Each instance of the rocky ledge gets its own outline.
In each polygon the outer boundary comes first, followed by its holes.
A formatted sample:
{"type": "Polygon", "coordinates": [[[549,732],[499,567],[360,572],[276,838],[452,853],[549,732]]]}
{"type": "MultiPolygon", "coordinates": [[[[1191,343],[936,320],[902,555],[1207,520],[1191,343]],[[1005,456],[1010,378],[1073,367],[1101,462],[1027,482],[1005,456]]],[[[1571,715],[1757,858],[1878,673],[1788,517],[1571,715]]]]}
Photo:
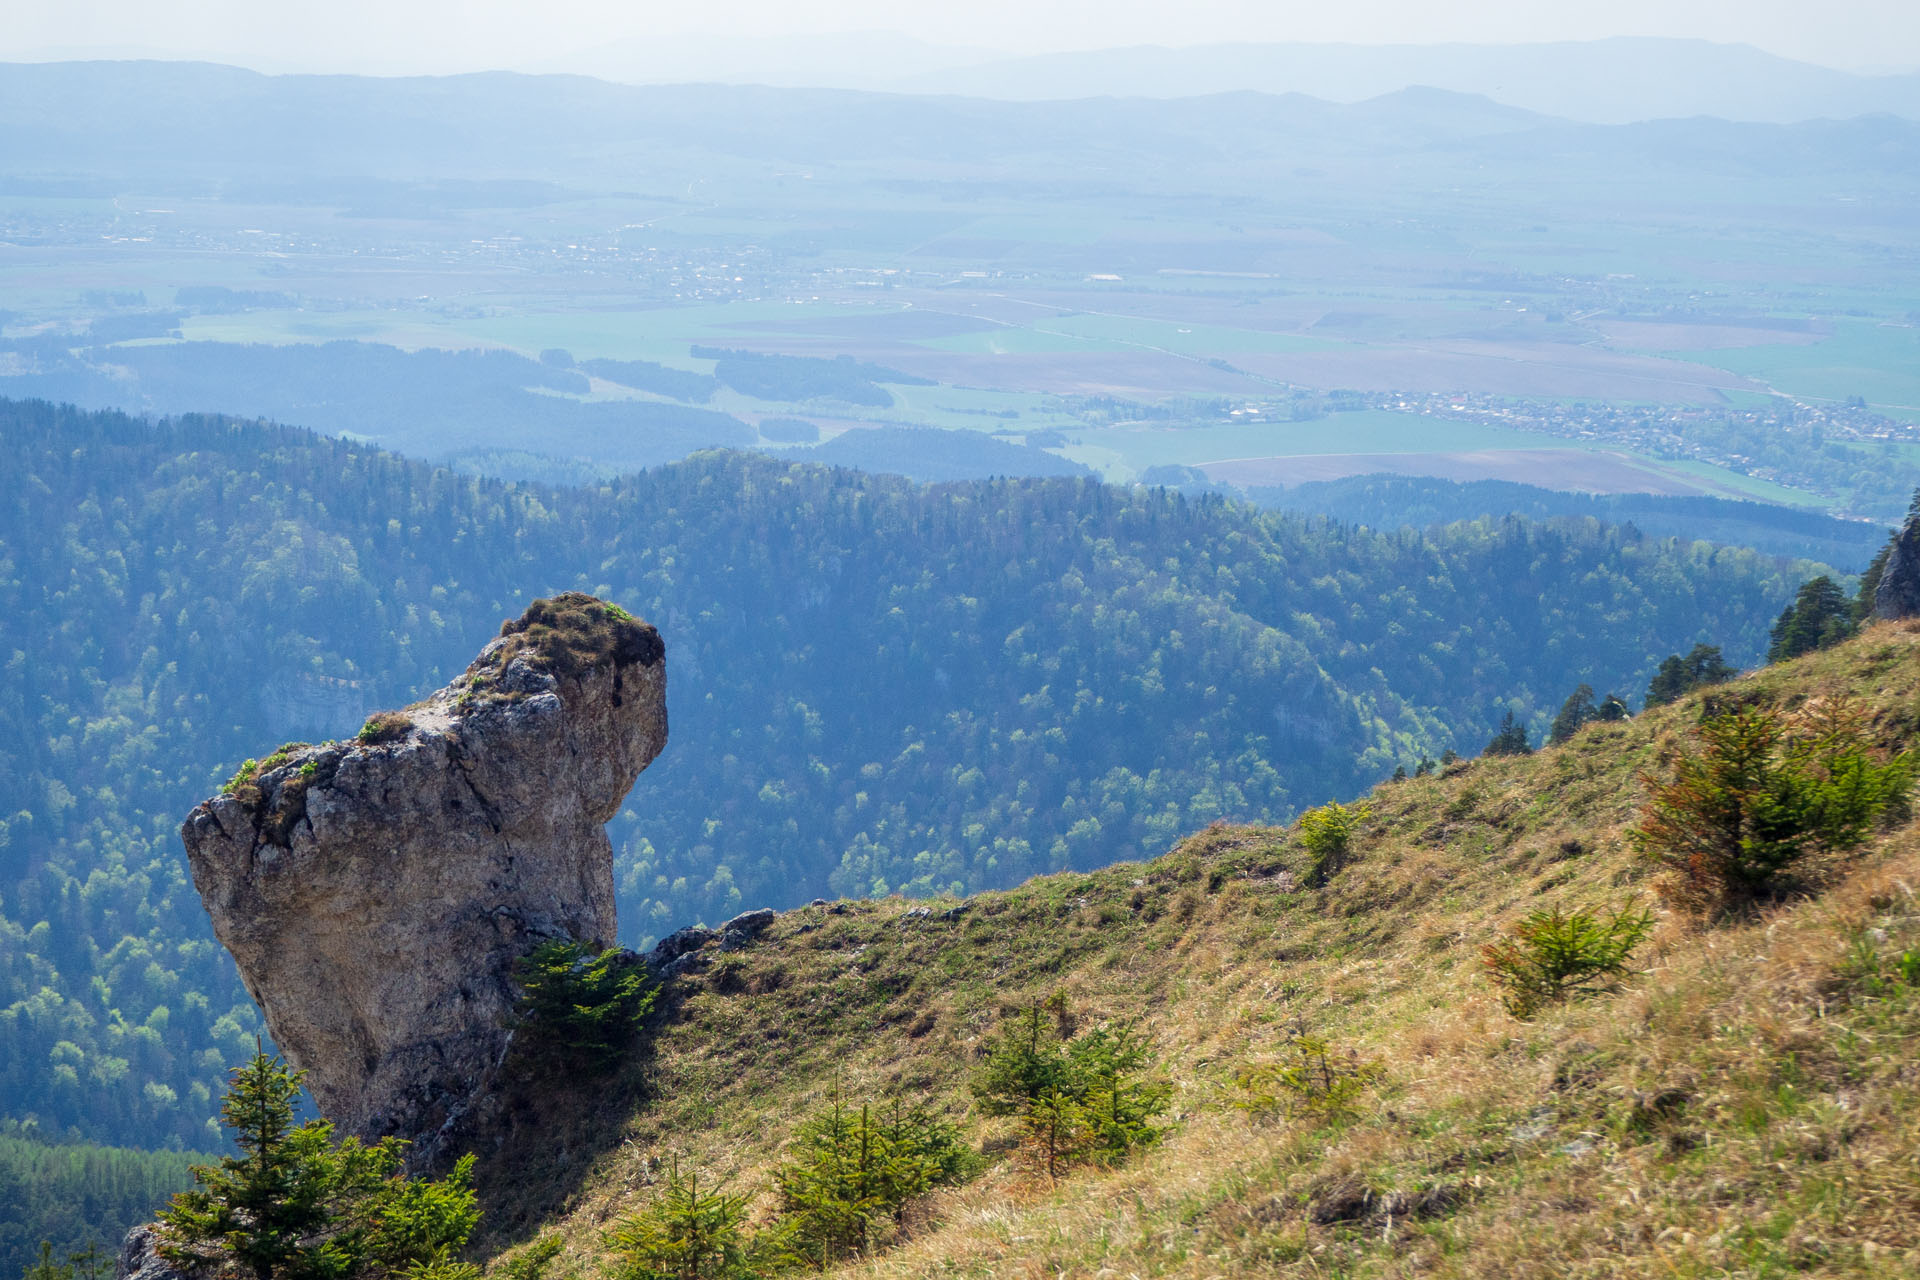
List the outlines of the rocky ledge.
{"type": "Polygon", "coordinates": [[[355,741],[289,746],[243,769],[221,793],[195,808],[181,828],[196,886],[280,1048],[302,1070],[321,1109],[341,1130],[370,1140],[391,1134],[422,1143],[453,1124],[490,1081],[510,1041],[514,962],[544,941],[560,937],[609,946],[616,932],[611,846],[603,827],[667,740],[664,647],[654,628],[591,596],[569,592],[534,604],[489,644],[459,678],[413,707],[372,717],[355,741]]]}
{"type": "Polygon", "coordinates": [[[1917,494],[1913,508],[1884,551],[1883,565],[1873,597],[1872,617],[1882,620],[1902,619],[1920,616],[1920,494],[1917,494]]]}

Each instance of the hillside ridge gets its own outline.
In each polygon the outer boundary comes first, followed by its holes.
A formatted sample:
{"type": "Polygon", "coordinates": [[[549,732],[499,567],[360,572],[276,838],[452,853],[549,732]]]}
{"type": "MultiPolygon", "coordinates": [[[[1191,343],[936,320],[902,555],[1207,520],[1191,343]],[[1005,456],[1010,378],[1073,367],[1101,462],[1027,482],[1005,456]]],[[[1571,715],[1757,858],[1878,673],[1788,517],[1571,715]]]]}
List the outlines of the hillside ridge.
{"type": "Polygon", "coordinates": [[[793,1151],[800,1122],[834,1097],[931,1106],[955,1122],[993,1166],[975,1183],[934,1193],[847,1274],[1396,1275],[1920,1275],[1920,1185],[1907,1158],[1920,1134],[1920,1084],[1902,1047],[1920,1030],[1920,839],[1903,819],[1809,881],[1811,890],[1724,920],[1699,920],[1661,903],[1653,867],[1628,840],[1645,793],[1712,709],[1859,700],[1879,742],[1908,744],[1920,722],[1920,625],[1880,623],[1857,639],[1522,757],[1484,757],[1374,789],[1348,865],[1317,885],[1297,828],[1213,824],[1148,862],[1054,875],[967,899],[828,901],[779,914],[753,941],[682,969],[627,1073],[612,1087],[531,1089],[518,1101],[533,1121],[490,1162],[485,1250],[504,1267],[534,1239],[558,1238],[564,1267],[589,1275],[610,1263],[609,1226],[651,1203],[670,1167],[728,1177],[764,1223],[779,1209],[769,1175],[793,1151]],[[967,1087],[981,1052],[1006,1017],[1051,999],[1079,1028],[1128,1025],[1145,1035],[1172,1090],[1171,1133],[1144,1156],[1112,1170],[1036,1178],[967,1087]],[[1533,910],[1632,906],[1653,910],[1653,928],[1616,991],[1514,1018],[1484,973],[1481,950],[1533,910]],[[1307,1034],[1377,1075],[1348,1115],[1259,1115],[1247,1109],[1249,1069],[1280,1061],[1307,1034]]]}

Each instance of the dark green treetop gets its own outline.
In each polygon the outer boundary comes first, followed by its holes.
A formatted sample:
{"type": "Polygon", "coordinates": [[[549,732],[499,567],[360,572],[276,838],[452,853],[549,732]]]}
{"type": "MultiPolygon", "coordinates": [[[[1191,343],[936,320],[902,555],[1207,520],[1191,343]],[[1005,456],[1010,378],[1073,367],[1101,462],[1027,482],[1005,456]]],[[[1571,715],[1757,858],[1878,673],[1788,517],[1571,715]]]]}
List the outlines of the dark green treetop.
{"type": "Polygon", "coordinates": [[[1532,750],[1524,725],[1520,724],[1510,709],[1505,715],[1494,736],[1484,750],[1484,754],[1495,756],[1513,756],[1530,754],[1532,750]]]}
{"type": "Polygon", "coordinates": [[[303,1075],[262,1050],[235,1071],[221,1111],[240,1153],[192,1170],[198,1186],[180,1194],[159,1214],[162,1257],[193,1273],[236,1273],[260,1280],[348,1280],[361,1275],[389,1276],[426,1266],[441,1274],[465,1270],[446,1265],[479,1220],[471,1184],[472,1156],[462,1158],[444,1181],[411,1180],[399,1173],[405,1144],[391,1137],[369,1147],[352,1136],[336,1144],[329,1121],[293,1122],[303,1075]]]}
{"type": "Polygon", "coordinates": [[[1784,610],[1771,630],[1768,662],[1780,662],[1831,646],[1850,636],[1855,629],[1853,605],[1830,577],[1823,575],[1809,580],[1801,586],[1793,603],[1784,610]]]}
{"type": "Polygon", "coordinates": [[[1548,739],[1550,744],[1558,745],[1571,739],[1584,725],[1599,717],[1592,686],[1582,682],[1563,704],[1552,723],[1548,739]]]}
{"type": "Polygon", "coordinates": [[[551,1059],[572,1067],[599,1073],[611,1069],[631,1042],[641,1020],[651,1011],[658,992],[642,967],[617,948],[597,952],[579,942],[563,939],[544,943],[519,963],[515,973],[523,991],[517,1013],[519,1026],[534,1033],[523,1038],[533,1056],[551,1059]]]}
{"type": "Polygon", "coordinates": [[[1738,674],[1737,669],[1725,662],[1720,647],[1697,643],[1685,657],[1675,654],[1663,660],[1646,693],[1645,706],[1649,708],[1670,703],[1697,688],[1723,683],[1738,674]]]}

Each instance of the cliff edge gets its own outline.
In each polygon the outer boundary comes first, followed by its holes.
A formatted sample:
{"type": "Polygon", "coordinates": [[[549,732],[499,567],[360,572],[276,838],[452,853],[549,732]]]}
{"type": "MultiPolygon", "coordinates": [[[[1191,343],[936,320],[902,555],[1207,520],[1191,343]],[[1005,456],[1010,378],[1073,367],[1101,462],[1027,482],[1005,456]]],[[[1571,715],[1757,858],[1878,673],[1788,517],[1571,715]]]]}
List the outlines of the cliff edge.
{"type": "Polygon", "coordinates": [[[320,1109],[344,1131],[372,1140],[392,1134],[420,1142],[449,1126],[484,1089],[509,1046],[514,962],[544,941],[563,937],[610,946],[616,931],[611,845],[603,827],[667,739],[664,645],[654,628],[587,594],[570,593],[535,602],[447,686],[406,710],[373,716],[355,741],[291,746],[244,767],[221,793],[196,807],[181,827],[195,884],[280,1048],[302,1070],[320,1109]]]}
{"type": "Polygon", "coordinates": [[[1884,555],[1883,565],[1873,594],[1872,615],[1875,620],[1897,620],[1920,616],[1920,495],[1916,495],[1916,506],[1890,540],[1884,555]]]}

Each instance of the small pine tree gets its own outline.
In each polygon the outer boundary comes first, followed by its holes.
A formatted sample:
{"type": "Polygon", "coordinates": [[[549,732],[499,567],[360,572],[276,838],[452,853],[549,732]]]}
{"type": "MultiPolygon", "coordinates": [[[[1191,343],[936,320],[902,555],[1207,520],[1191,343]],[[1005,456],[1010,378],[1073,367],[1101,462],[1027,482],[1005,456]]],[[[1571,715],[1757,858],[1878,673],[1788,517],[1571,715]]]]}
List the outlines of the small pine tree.
{"type": "Polygon", "coordinates": [[[1021,1012],[1018,1018],[1003,1024],[997,1037],[986,1046],[983,1065],[972,1080],[972,1090],[987,1116],[1008,1116],[1023,1111],[1029,1102],[1059,1088],[1064,1080],[1066,1065],[1057,1018],[1049,1015],[1060,1007],[1057,999],[1047,1004],[1036,1002],[1021,1012]]]}
{"type": "Polygon", "coordinates": [[[908,1203],[937,1186],[964,1181],[977,1167],[973,1156],[960,1143],[955,1128],[918,1109],[905,1113],[897,1107],[883,1120],[866,1103],[855,1113],[836,1095],[829,1109],[800,1126],[796,1157],[776,1170],[775,1179],[781,1199],[783,1249],[790,1259],[819,1269],[870,1252],[880,1227],[898,1217],[908,1203]]]}
{"type": "Polygon", "coordinates": [[[1567,699],[1552,722],[1549,735],[1549,743],[1553,745],[1564,744],[1588,723],[1598,718],[1599,713],[1594,698],[1594,691],[1590,685],[1582,682],[1567,699]]]}
{"type": "Polygon", "coordinates": [[[1850,636],[1855,629],[1852,605],[1831,578],[1823,575],[1808,581],[1801,586],[1792,605],[1785,609],[1771,630],[1768,657],[1770,663],[1788,660],[1831,646],[1850,636]]]}
{"type": "Polygon", "coordinates": [[[744,1229],[748,1196],[726,1192],[724,1182],[703,1190],[696,1174],[681,1175],[677,1162],[671,1165],[663,1192],[644,1210],[620,1223],[609,1234],[608,1241],[615,1253],[614,1280],[731,1280],[749,1275],[749,1248],[744,1229]]]}
{"type": "Polygon", "coordinates": [[[1610,692],[1600,703],[1595,712],[1594,719],[1600,722],[1618,722],[1630,718],[1631,713],[1625,701],[1618,695],[1610,692]]]}
{"type": "Polygon", "coordinates": [[[1155,1144],[1165,1131],[1151,1122],[1169,1103],[1172,1087],[1164,1081],[1143,1078],[1152,1066],[1148,1043],[1131,1029],[1100,1026],[1068,1044],[1069,1076],[1082,1111],[1080,1122],[1085,1134],[1086,1158],[1098,1164],[1115,1164],[1125,1159],[1135,1150],[1155,1144]]]}
{"type": "Polygon", "coordinates": [[[68,1263],[74,1270],[76,1280],[103,1280],[115,1270],[112,1254],[103,1253],[97,1245],[90,1243],[86,1248],[69,1255],[68,1263]]]}
{"type": "Polygon", "coordinates": [[[549,1269],[564,1247],[564,1238],[556,1233],[540,1237],[518,1253],[497,1263],[501,1280],[544,1280],[549,1269]]]}
{"type": "Polygon", "coordinates": [[[249,1063],[234,1070],[221,1112],[241,1154],[193,1170],[198,1188],[179,1194],[159,1216],[165,1239],[161,1252],[170,1261],[188,1268],[229,1262],[260,1280],[324,1275],[337,1268],[325,1235],[334,1218],[329,1198],[336,1177],[329,1126],[323,1121],[292,1124],[301,1078],[276,1057],[258,1050],[249,1063]]]}
{"type": "Polygon", "coordinates": [[[987,1115],[1018,1115],[1020,1148],[1039,1171],[1055,1179],[1063,1169],[1078,1163],[1113,1164],[1158,1141],[1165,1129],[1151,1123],[1171,1099],[1171,1086],[1150,1076],[1152,1064],[1146,1042],[1130,1029],[1101,1027],[1071,1041],[1064,1040],[1038,1003],[1004,1025],[973,1081],[973,1090],[987,1115]]]}
{"type": "Polygon", "coordinates": [[[1529,744],[1525,727],[1519,723],[1510,709],[1505,715],[1496,733],[1483,751],[1486,756],[1521,756],[1531,754],[1532,748],[1529,744]]]}
{"type": "Polygon", "coordinates": [[[1550,1003],[1607,989],[1627,972],[1625,960],[1652,928],[1652,914],[1628,905],[1606,912],[1579,910],[1569,912],[1557,907],[1535,911],[1514,927],[1508,937],[1482,947],[1482,962],[1501,991],[1505,1008],[1516,1017],[1528,1018],[1550,1003]]]}
{"type": "Polygon", "coordinates": [[[1086,1146],[1082,1107],[1070,1096],[1056,1088],[1028,1101],[1021,1114],[1018,1130],[1019,1149],[1036,1170],[1045,1174],[1050,1181],[1057,1181],[1061,1174],[1081,1159],[1086,1146]]]}
{"type": "Polygon", "coordinates": [[[1278,1058],[1246,1065],[1236,1072],[1236,1082],[1243,1094],[1233,1104],[1255,1116],[1287,1115],[1334,1121],[1347,1116],[1361,1097],[1384,1073],[1377,1063],[1363,1062],[1351,1048],[1344,1056],[1335,1052],[1325,1037],[1308,1033],[1303,1023],[1295,1027],[1278,1058]]]}
{"type": "Polygon", "coordinates": [[[1716,646],[1697,643],[1686,656],[1671,655],[1663,661],[1649,685],[1644,701],[1645,707],[1650,708],[1670,703],[1696,689],[1726,682],[1738,674],[1736,669],[1725,662],[1721,650],[1716,646]]]}
{"type": "Polygon", "coordinates": [[[434,1280],[464,1280],[451,1255],[463,1245],[479,1217],[471,1182],[472,1156],[462,1157],[449,1177],[440,1181],[410,1180],[399,1174],[404,1144],[392,1137],[370,1147],[351,1137],[335,1145],[329,1121],[292,1122],[304,1075],[258,1047],[253,1059],[234,1071],[221,1111],[241,1154],[191,1169],[198,1186],[178,1195],[159,1213],[162,1257],[185,1269],[236,1269],[259,1280],[346,1280],[363,1274],[394,1275],[436,1268],[434,1280]]]}
{"type": "Polygon", "coordinates": [[[1349,806],[1331,802],[1303,813],[1298,822],[1300,838],[1309,858],[1305,879],[1311,885],[1322,885],[1345,865],[1352,851],[1353,839],[1359,828],[1372,814],[1371,804],[1364,802],[1349,806]]]}
{"type": "Polygon", "coordinates": [[[75,1267],[73,1261],[55,1262],[52,1256],[52,1245],[50,1241],[42,1240],[38,1260],[25,1268],[22,1280],[75,1280],[75,1267]]]}
{"type": "Polygon", "coordinates": [[[1815,699],[1790,719],[1768,707],[1743,707],[1708,718],[1696,730],[1698,745],[1675,759],[1671,778],[1642,777],[1649,794],[1640,824],[1630,835],[1641,853],[1676,873],[1663,889],[1678,905],[1695,908],[1737,904],[1774,894],[1794,865],[1812,851],[1842,852],[1859,847],[1883,814],[1904,812],[1920,764],[1910,752],[1888,753],[1870,742],[1864,711],[1847,699],[1815,699]]]}
{"type": "Polygon", "coordinates": [[[547,941],[521,960],[515,971],[522,990],[517,1023],[531,1033],[521,1038],[533,1055],[596,1074],[610,1070],[619,1062],[640,1023],[651,1010],[658,995],[641,966],[630,963],[618,948],[597,952],[573,940],[547,941]]]}

